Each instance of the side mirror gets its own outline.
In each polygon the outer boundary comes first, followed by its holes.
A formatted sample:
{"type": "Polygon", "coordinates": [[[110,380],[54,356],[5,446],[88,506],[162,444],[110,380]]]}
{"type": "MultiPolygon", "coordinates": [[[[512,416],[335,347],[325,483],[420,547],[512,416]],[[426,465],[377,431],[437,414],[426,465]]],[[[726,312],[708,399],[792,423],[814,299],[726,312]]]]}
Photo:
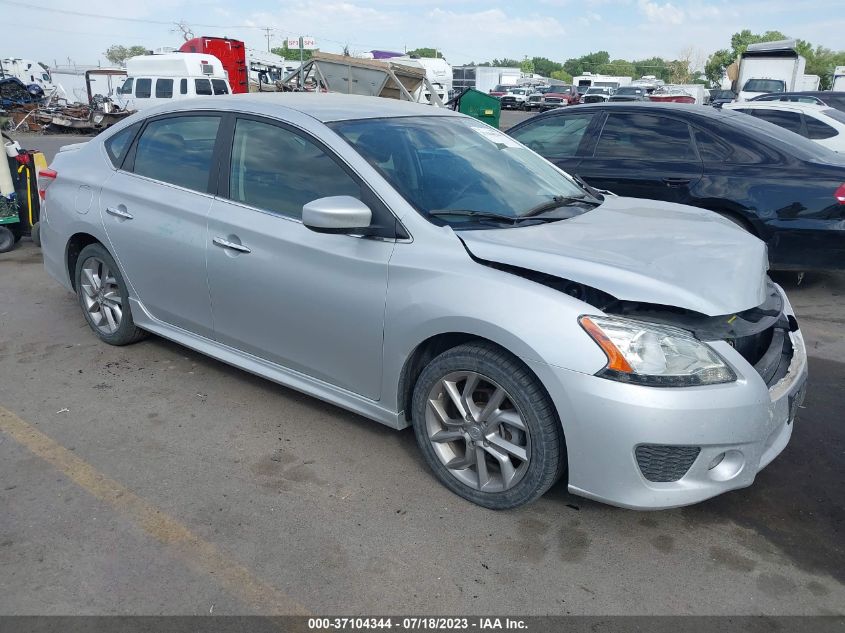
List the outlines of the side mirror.
{"type": "Polygon", "coordinates": [[[308,228],[317,232],[332,233],[347,233],[367,229],[372,223],[372,213],[369,207],[359,200],[350,196],[332,196],[316,199],[304,205],[302,211],[302,222],[308,228]]]}

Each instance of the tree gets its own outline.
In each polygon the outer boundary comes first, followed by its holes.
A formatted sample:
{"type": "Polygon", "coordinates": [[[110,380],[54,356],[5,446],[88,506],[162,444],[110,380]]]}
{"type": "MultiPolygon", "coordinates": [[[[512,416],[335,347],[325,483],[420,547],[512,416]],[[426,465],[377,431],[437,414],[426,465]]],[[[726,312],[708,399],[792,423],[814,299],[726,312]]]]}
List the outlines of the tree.
{"type": "MultiPolygon", "coordinates": [[[[286,42],[282,47],[271,48],[271,52],[288,60],[298,61],[300,58],[300,52],[298,47],[290,48],[289,49],[286,42]]],[[[303,52],[303,61],[307,61],[311,58],[313,51],[306,49],[303,52]]]]}
{"type": "Polygon", "coordinates": [[[528,59],[526,55],[524,60],[520,64],[520,69],[522,73],[527,74],[534,74],[535,70],[534,64],[532,59],[528,59]]]}
{"type": "Polygon", "coordinates": [[[138,45],[128,47],[121,45],[111,45],[104,53],[105,56],[110,63],[117,65],[122,65],[128,58],[139,55],[144,55],[149,52],[146,47],[138,45]]]}
{"type": "Polygon", "coordinates": [[[639,78],[645,76],[653,76],[666,82],[670,81],[670,70],[668,64],[663,58],[657,57],[647,58],[649,59],[638,60],[633,62],[634,70],[632,77],[639,78]]]}
{"type": "Polygon", "coordinates": [[[533,57],[531,60],[534,67],[534,72],[546,77],[551,77],[554,72],[562,70],[563,68],[562,64],[553,61],[544,57],[533,57]]]}
{"type": "Polygon", "coordinates": [[[580,75],[585,72],[600,73],[603,67],[610,63],[610,56],[608,52],[604,51],[597,51],[599,52],[586,54],[579,58],[572,58],[567,60],[563,65],[564,70],[573,76],[580,75]]]}
{"type": "Polygon", "coordinates": [[[635,68],[633,63],[626,60],[618,59],[610,62],[604,66],[600,72],[607,75],[623,77],[634,77],[635,73],[635,68]]]}
{"type": "Polygon", "coordinates": [[[408,51],[407,55],[411,56],[415,56],[423,58],[432,58],[443,57],[442,52],[434,48],[426,47],[421,47],[408,51]]]}
{"type": "Polygon", "coordinates": [[[490,64],[491,66],[498,67],[521,67],[521,62],[515,59],[507,58],[498,59],[494,58],[490,64]]]}
{"type": "Polygon", "coordinates": [[[551,72],[549,76],[550,78],[570,83],[573,79],[572,75],[571,75],[561,68],[560,70],[556,70],[551,72]]]}

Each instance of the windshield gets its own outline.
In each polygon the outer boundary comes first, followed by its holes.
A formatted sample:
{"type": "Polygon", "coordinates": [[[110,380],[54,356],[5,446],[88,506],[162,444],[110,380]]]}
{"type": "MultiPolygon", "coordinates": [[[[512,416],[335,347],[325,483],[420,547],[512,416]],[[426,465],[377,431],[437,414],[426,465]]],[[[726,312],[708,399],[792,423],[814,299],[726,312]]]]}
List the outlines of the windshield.
{"type": "Polygon", "coordinates": [[[622,87],[617,90],[616,95],[639,95],[643,93],[643,89],[639,88],[631,87],[622,87]]]}
{"type": "Polygon", "coordinates": [[[746,82],[743,90],[747,92],[759,92],[768,93],[785,91],[785,82],[780,80],[766,79],[751,79],[746,82]]]}
{"type": "MultiPolygon", "coordinates": [[[[341,121],[328,124],[375,167],[400,194],[423,215],[430,218],[449,210],[490,214],[517,218],[543,205],[568,197],[593,199],[572,179],[535,153],[505,134],[481,122],[464,117],[423,116],[412,117],[341,121]]],[[[447,215],[438,219],[454,225],[477,222],[476,217],[447,215]]]]}
{"type": "Polygon", "coordinates": [[[510,86],[502,85],[498,85],[492,90],[495,92],[506,92],[511,88],[510,86]]]}

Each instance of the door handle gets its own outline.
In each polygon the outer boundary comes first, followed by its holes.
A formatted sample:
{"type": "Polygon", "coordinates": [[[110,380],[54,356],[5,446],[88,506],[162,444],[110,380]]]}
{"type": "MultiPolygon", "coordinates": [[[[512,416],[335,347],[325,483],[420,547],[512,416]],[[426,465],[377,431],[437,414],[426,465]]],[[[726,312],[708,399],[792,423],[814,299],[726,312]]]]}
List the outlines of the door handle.
{"type": "Polygon", "coordinates": [[[134,216],[124,209],[122,209],[119,207],[107,207],[106,212],[111,215],[121,218],[129,220],[133,219],[134,216]]]}
{"type": "Polygon", "coordinates": [[[242,244],[236,243],[221,237],[213,237],[213,243],[221,247],[237,251],[243,253],[251,253],[251,249],[246,246],[242,244]]]}
{"type": "Polygon", "coordinates": [[[680,187],[685,186],[690,184],[691,180],[683,178],[664,178],[663,181],[668,187],[680,187]]]}

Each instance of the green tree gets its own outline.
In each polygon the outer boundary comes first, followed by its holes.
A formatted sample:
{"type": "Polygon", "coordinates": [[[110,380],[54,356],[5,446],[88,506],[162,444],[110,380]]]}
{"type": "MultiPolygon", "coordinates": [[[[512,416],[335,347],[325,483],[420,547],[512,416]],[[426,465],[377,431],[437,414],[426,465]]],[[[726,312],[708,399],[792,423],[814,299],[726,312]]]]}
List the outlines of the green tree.
{"type": "Polygon", "coordinates": [[[598,73],[602,72],[602,68],[610,63],[610,54],[606,51],[599,51],[595,53],[590,53],[577,58],[568,59],[563,65],[563,69],[573,76],[580,75],[586,72],[598,73]]]}
{"type": "Polygon", "coordinates": [[[551,72],[549,76],[550,78],[562,81],[567,82],[567,83],[572,82],[573,78],[571,75],[561,68],[560,70],[556,70],[551,72]]]}
{"type": "Polygon", "coordinates": [[[519,66],[522,73],[529,74],[534,74],[535,70],[534,64],[532,59],[528,59],[526,55],[526,58],[521,62],[519,66]]]}
{"type": "Polygon", "coordinates": [[[489,65],[496,67],[521,67],[521,62],[515,59],[507,58],[497,59],[495,57],[489,65]]]}
{"type": "MultiPolygon", "coordinates": [[[[286,42],[283,46],[272,48],[271,52],[288,60],[298,61],[300,58],[300,52],[298,47],[290,48],[289,49],[286,42]]],[[[305,49],[307,50],[303,50],[303,61],[308,61],[311,57],[314,51],[305,49]]]]}
{"type": "Polygon", "coordinates": [[[634,68],[634,73],[631,77],[638,78],[651,75],[666,82],[670,81],[670,71],[666,61],[659,57],[653,57],[647,59],[637,60],[632,63],[634,68]]]}
{"type": "Polygon", "coordinates": [[[138,45],[128,47],[121,45],[111,45],[104,53],[107,60],[111,63],[117,65],[122,65],[125,61],[127,59],[134,56],[147,54],[149,52],[146,47],[138,45]]]}
{"type": "Polygon", "coordinates": [[[626,60],[618,59],[610,62],[603,67],[600,71],[601,73],[613,76],[626,77],[634,77],[636,71],[633,63],[626,60]]]}
{"type": "Polygon", "coordinates": [[[432,58],[443,57],[442,52],[434,48],[426,47],[422,47],[407,51],[406,55],[427,58],[432,58]]]}
{"type": "Polygon", "coordinates": [[[551,77],[553,72],[562,70],[563,66],[559,63],[543,57],[533,57],[531,60],[534,66],[534,72],[546,77],[551,77]]]}

